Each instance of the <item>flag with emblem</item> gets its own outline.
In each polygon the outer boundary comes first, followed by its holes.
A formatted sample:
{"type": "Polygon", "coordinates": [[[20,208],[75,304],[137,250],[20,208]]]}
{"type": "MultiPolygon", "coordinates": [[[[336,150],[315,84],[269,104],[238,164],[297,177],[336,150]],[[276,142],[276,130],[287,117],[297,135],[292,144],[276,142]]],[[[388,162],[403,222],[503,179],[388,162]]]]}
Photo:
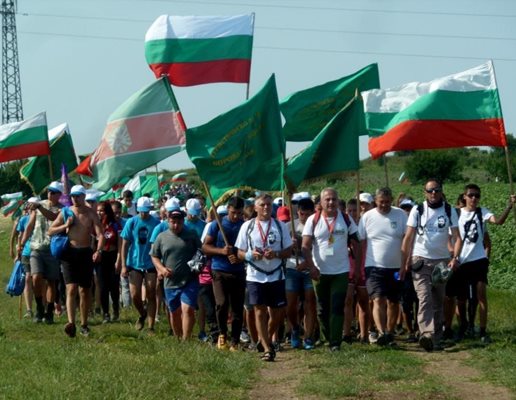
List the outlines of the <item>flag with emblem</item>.
{"type": "Polygon", "coordinates": [[[166,78],[161,78],[150,85],[136,92],[120,106],[110,116],[100,144],[91,157],[90,166],[95,182],[93,187],[99,190],[107,191],[124,177],[132,175],[182,150],[185,142],[185,125],[171,87],[166,78]]]}

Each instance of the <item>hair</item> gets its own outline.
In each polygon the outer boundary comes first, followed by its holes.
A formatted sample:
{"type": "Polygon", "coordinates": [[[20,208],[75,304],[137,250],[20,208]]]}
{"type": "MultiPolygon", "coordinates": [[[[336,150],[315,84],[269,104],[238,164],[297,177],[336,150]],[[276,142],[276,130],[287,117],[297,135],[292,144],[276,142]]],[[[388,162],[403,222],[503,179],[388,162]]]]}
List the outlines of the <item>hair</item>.
{"type": "Polygon", "coordinates": [[[406,199],[407,197],[406,193],[404,192],[400,192],[398,195],[396,202],[396,206],[397,204],[398,208],[402,200],[406,199]]]}
{"type": "Polygon", "coordinates": [[[307,198],[302,198],[304,199],[300,199],[297,204],[298,209],[302,211],[311,211],[313,212],[315,208],[315,204],[314,203],[311,199],[307,198]]]}
{"type": "Polygon", "coordinates": [[[339,199],[338,202],[338,204],[341,209],[345,209],[346,207],[346,201],[342,199],[339,199]]]}
{"type": "Polygon", "coordinates": [[[347,205],[353,205],[357,206],[358,204],[358,202],[356,198],[352,198],[348,200],[347,205]]]}
{"type": "Polygon", "coordinates": [[[381,187],[383,188],[378,188],[375,193],[375,196],[384,196],[392,198],[393,197],[392,192],[392,190],[388,187],[381,187]]]}
{"type": "Polygon", "coordinates": [[[243,209],[245,204],[245,202],[243,198],[236,196],[232,197],[231,197],[227,203],[227,208],[231,207],[235,209],[243,209]]]}
{"type": "Polygon", "coordinates": [[[442,183],[439,179],[435,178],[430,178],[428,179],[427,179],[424,186],[426,186],[427,183],[431,182],[435,182],[439,185],[438,186],[442,187],[442,183]]]}
{"type": "Polygon", "coordinates": [[[113,211],[111,204],[109,201],[103,201],[99,203],[97,207],[101,205],[102,206],[104,207],[104,213],[103,220],[101,221],[103,224],[107,224],[111,223],[116,222],[116,218],[113,211]]]}
{"type": "Polygon", "coordinates": [[[456,206],[462,207],[465,206],[465,198],[464,193],[460,193],[462,194],[459,194],[456,202],[456,206]]]}
{"type": "Polygon", "coordinates": [[[244,206],[244,219],[247,220],[257,217],[255,216],[257,215],[253,205],[251,204],[244,206]]]}
{"type": "Polygon", "coordinates": [[[123,198],[134,198],[133,192],[130,190],[125,190],[122,195],[123,198]]]}
{"type": "Polygon", "coordinates": [[[466,185],[465,184],[464,190],[464,194],[470,189],[477,190],[480,194],[481,190],[480,187],[478,185],[471,183],[466,185]]]}
{"type": "Polygon", "coordinates": [[[121,202],[117,200],[115,200],[111,202],[112,207],[113,206],[115,205],[119,208],[122,209],[122,207],[123,207],[121,202]]]}
{"type": "Polygon", "coordinates": [[[320,198],[322,198],[324,193],[329,192],[333,192],[336,196],[338,200],[338,194],[337,190],[332,187],[326,187],[321,191],[320,198]]]}
{"type": "Polygon", "coordinates": [[[255,203],[256,205],[259,200],[263,200],[270,199],[272,202],[272,196],[270,194],[266,193],[260,193],[255,199],[255,203]]]}

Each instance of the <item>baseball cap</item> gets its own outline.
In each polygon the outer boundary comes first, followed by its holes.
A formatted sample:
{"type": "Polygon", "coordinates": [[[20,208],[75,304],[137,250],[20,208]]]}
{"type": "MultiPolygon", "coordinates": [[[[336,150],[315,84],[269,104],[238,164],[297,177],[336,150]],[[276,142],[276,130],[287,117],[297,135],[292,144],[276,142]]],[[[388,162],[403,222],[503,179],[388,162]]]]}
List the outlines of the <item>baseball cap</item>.
{"type": "Polygon", "coordinates": [[[283,204],[283,199],[282,197],[278,197],[273,200],[273,204],[280,206],[284,205],[283,204]]]}
{"type": "Polygon", "coordinates": [[[86,191],[84,187],[81,185],[75,185],[71,188],[70,193],[70,195],[73,196],[86,195],[86,191]]]}
{"type": "Polygon", "coordinates": [[[228,213],[228,209],[226,205],[221,205],[217,207],[217,214],[222,215],[227,215],[228,213]]]}
{"type": "Polygon", "coordinates": [[[137,200],[137,204],[136,208],[138,212],[150,212],[151,208],[152,208],[152,204],[149,198],[144,196],[142,196],[137,200]]]}
{"type": "Polygon", "coordinates": [[[96,202],[97,200],[97,193],[95,192],[86,191],[86,194],[85,201],[96,202]]]}
{"type": "Polygon", "coordinates": [[[400,202],[400,208],[407,207],[412,207],[416,204],[411,200],[406,198],[400,202]]]}
{"type": "Polygon", "coordinates": [[[277,217],[277,219],[283,222],[287,222],[290,221],[291,217],[290,214],[290,210],[288,207],[284,206],[280,207],[279,207],[276,213],[277,217]]]}
{"type": "Polygon", "coordinates": [[[199,200],[194,198],[192,198],[186,201],[186,209],[188,214],[196,216],[200,216],[202,206],[199,200]]]}
{"type": "Polygon", "coordinates": [[[168,212],[168,217],[171,218],[184,218],[185,215],[183,211],[179,208],[176,208],[168,212]]]}
{"type": "Polygon", "coordinates": [[[359,196],[359,201],[361,202],[365,202],[371,204],[373,204],[374,200],[372,195],[369,193],[361,193],[359,196]]]}
{"type": "Polygon", "coordinates": [[[180,203],[178,199],[174,197],[172,197],[165,202],[164,206],[167,212],[170,212],[176,210],[180,210],[180,203]]]}
{"type": "Polygon", "coordinates": [[[298,201],[306,198],[310,198],[310,193],[308,192],[301,192],[297,193],[294,193],[292,197],[292,203],[297,203],[298,201]]]}
{"type": "Polygon", "coordinates": [[[61,182],[57,181],[54,181],[50,183],[47,190],[52,192],[55,193],[63,193],[63,186],[61,182]]]}

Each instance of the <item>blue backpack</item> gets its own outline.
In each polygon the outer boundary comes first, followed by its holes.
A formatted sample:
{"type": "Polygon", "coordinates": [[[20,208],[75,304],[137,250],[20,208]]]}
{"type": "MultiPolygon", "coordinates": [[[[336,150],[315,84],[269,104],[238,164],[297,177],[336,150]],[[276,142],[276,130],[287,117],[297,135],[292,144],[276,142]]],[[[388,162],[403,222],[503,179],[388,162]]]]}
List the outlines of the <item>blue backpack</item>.
{"type": "Polygon", "coordinates": [[[25,273],[23,265],[20,260],[17,260],[14,265],[10,278],[5,290],[8,295],[12,296],[19,296],[23,293],[25,285],[25,273]]]}

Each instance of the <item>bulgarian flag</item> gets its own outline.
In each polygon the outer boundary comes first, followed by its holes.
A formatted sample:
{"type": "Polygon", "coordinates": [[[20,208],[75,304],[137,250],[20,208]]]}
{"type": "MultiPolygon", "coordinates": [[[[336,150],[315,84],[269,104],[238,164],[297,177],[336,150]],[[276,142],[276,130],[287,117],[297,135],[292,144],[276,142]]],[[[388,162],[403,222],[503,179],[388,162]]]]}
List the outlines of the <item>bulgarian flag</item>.
{"type": "Polygon", "coordinates": [[[125,177],[130,176],[182,150],[185,142],[185,125],[171,88],[166,78],[163,77],[135,93],[120,106],[109,118],[100,144],[91,157],[90,166],[95,182],[93,187],[98,190],[107,191],[125,177]]]}
{"type": "Polygon", "coordinates": [[[472,69],[428,82],[415,82],[406,84],[397,88],[384,90],[376,89],[362,92],[367,129],[371,137],[368,146],[373,159],[377,158],[390,151],[448,148],[471,146],[507,146],[506,137],[499,96],[492,62],[490,61],[472,69]]]}
{"type": "Polygon", "coordinates": [[[45,155],[50,154],[50,148],[48,138],[48,130],[46,118],[46,113],[42,112],[30,118],[20,122],[14,122],[0,126],[0,162],[4,162],[27,158],[32,156],[45,155]]]}
{"type": "Polygon", "coordinates": [[[191,86],[219,82],[249,83],[252,49],[254,22],[254,14],[231,16],[174,16],[162,15],[156,19],[147,32],[145,38],[145,54],[147,62],[157,78],[167,74],[171,84],[178,86],[191,86]]]}

